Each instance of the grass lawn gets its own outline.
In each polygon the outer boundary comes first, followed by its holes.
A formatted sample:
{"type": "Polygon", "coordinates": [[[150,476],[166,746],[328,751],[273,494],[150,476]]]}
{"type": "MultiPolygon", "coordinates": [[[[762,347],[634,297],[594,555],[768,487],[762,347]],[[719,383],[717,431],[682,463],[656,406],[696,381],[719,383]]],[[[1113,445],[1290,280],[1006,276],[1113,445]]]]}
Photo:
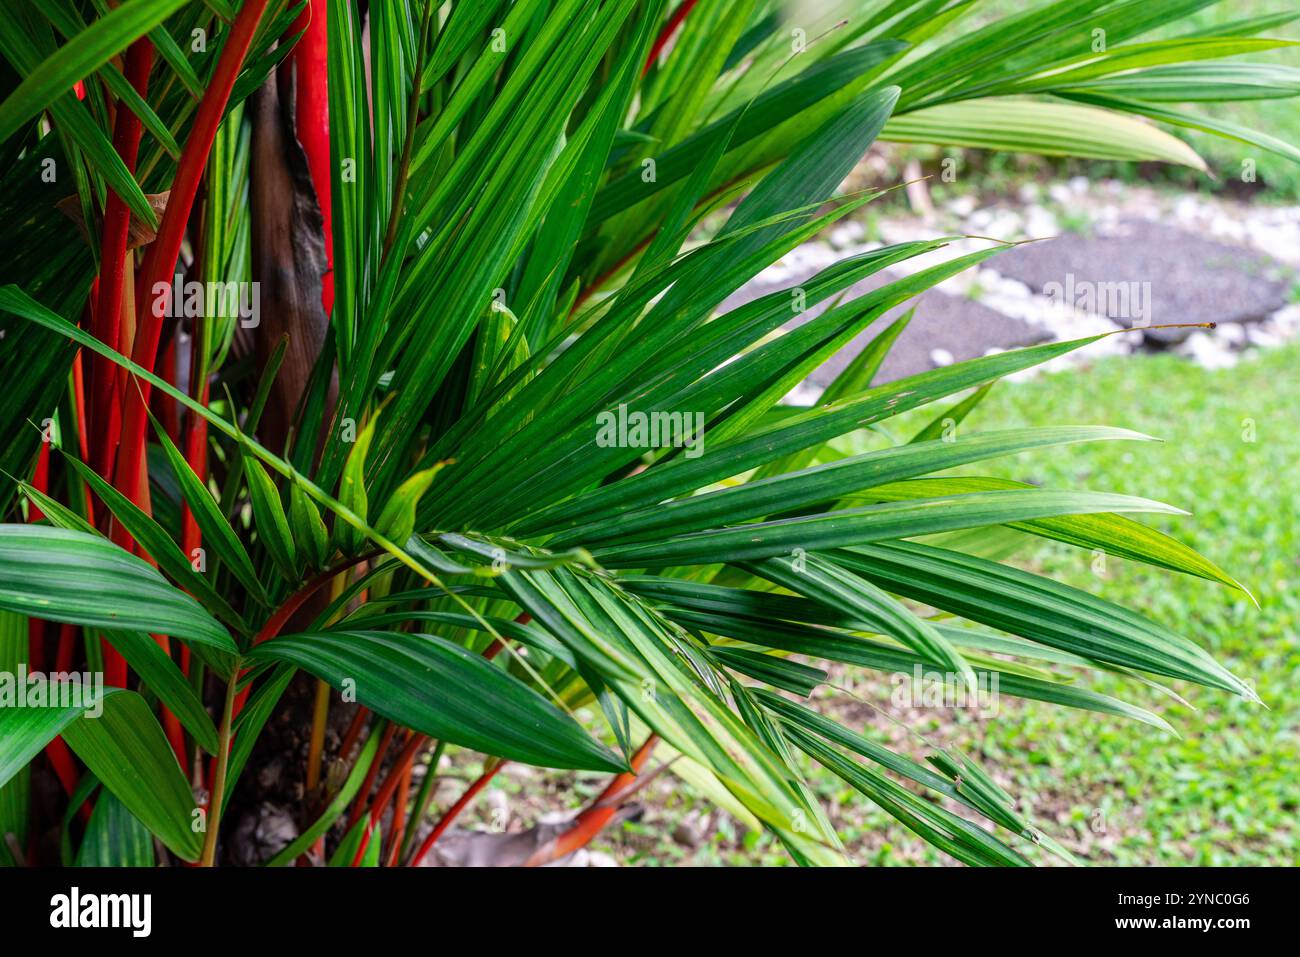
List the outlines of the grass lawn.
{"type": "MultiPolygon", "coordinates": [[[[1168,501],[1195,513],[1157,523],[1237,575],[1260,600],[1259,610],[1240,594],[1203,581],[1108,557],[1099,577],[1091,553],[1035,539],[1015,561],[1145,613],[1204,644],[1234,672],[1254,682],[1267,708],[1209,690],[1174,684],[1197,710],[1191,712],[1166,698],[1105,673],[1088,678],[1089,686],[1159,710],[1182,734],[1177,740],[1139,723],[1003,697],[997,716],[936,709],[901,714],[889,705],[891,685],[883,675],[859,670],[836,672],[817,705],[883,743],[921,755],[927,750],[916,734],[975,756],[1014,794],[1027,800],[1039,824],[1088,862],[1101,864],[1280,865],[1300,863],[1296,770],[1300,765],[1300,594],[1299,483],[1294,476],[1300,453],[1300,350],[1300,343],[1252,354],[1235,368],[1210,372],[1172,355],[1112,359],[1021,383],[1001,383],[962,428],[969,430],[1085,423],[1124,425],[1164,439],[1164,443],[1099,443],[1022,456],[985,465],[984,472],[1052,486],[1116,491],[1168,501]]],[[[788,860],[765,836],[738,834],[734,824],[681,787],[652,788],[646,820],[609,831],[597,846],[629,863],[774,864],[788,860]],[[669,842],[667,835],[706,822],[704,842],[669,842]]],[[[851,857],[860,864],[952,863],[831,775],[813,773],[851,857]]]]}
{"type": "MultiPolygon", "coordinates": [[[[1300,457],[1300,344],[1253,354],[1233,369],[1209,372],[1174,356],[1106,360],[1089,368],[996,389],[971,425],[980,428],[1099,422],[1130,427],[1165,440],[1164,444],[1102,443],[1004,461],[996,473],[1060,487],[1088,487],[1151,497],[1187,508],[1194,515],[1158,523],[1236,575],[1258,597],[1260,608],[1225,588],[1111,558],[1099,582],[1087,552],[1047,543],[1022,557],[1039,571],[1133,607],[1204,644],[1233,671],[1254,683],[1267,709],[1200,688],[1179,688],[1199,710],[1163,709],[1184,738],[1173,741],[1148,728],[1031,704],[986,724],[979,751],[1006,771],[1018,791],[1034,792],[1093,859],[1123,864],[1296,864],[1300,859],[1296,771],[1300,766],[1300,637],[1300,529],[1300,483],[1294,474],[1300,457]],[[1104,823],[1104,833],[1094,833],[1089,823],[1104,823]]],[[[1132,696],[1128,683],[1103,674],[1092,687],[1132,696]]],[[[1139,698],[1159,708],[1159,700],[1148,694],[1139,698]]]]}

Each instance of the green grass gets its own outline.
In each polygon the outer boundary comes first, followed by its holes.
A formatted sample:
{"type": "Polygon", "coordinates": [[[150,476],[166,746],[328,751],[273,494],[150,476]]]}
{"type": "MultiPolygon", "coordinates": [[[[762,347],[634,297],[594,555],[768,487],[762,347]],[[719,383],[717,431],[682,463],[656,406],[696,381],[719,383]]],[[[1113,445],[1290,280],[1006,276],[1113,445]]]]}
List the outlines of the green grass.
{"type": "MultiPolygon", "coordinates": [[[[1293,472],[1300,457],[1300,348],[1299,343],[1252,354],[1235,368],[1209,372],[1173,355],[1110,359],[1023,383],[1001,383],[962,428],[969,430],[1088,423],[1123,425],[1166,440],[1158,443],[1099,443],[997,462],[985,472],[1056,487],[1112,489],[1197,509],[1195,515],[1157,523],[1236,574],[1260,601],[1258,610],[1241,594],[1203,581],[1108,557],[1100,577],[1088,552],[1034,539],[1016,558],[1024,565],[1143,612],[1202,643],[1237,674],[1254,682],[1267,708],[1206,689],[1177,686],[1196,712],[1106,673],[1088,677],[1089,686],[1161,711],[1183,736],[1177,740],[1134,722],[1003,698],[1000,713],[989,720],[961,711],[912,712],[904,719],[935,744],[959,747],[982,762],[1013,793],[1028,800],[1038,823],[1089,863],[1131,865],[1279,865],[1300,863],[1296,771],[1300,764],[1300,532],[1300,485],[1293,472]],[[1254,422],[1255,442],[1242,437],[1254,422]]],[[[687,850],[667,838],[687,813],[706,814],[704,803],[676,787],[649,797],[649,821],[607,834],[599,846],[630,864],[780,864],[788,859],[767,837],[740,834],[730,821],[713,829],[703,845],[687,850]]],[[[813,780],[854,860],[862,864],[952,863],[829,774],[813,772],[813,780]]],[[[818,706],[883,743],[924,755],[924,744],[884,716],[891,686],[882,675],[855,670],[835,672],[831,680],[853,693],[824,687],[818,706]]]]}
{"type": "MultiPolygon", "coordinates": [[[[988,724],[981,751],[1007,771],[1018,788],[1041,793],[1077,834],[1100,808],[1108,829],[1093,842],[1099,859],[1124,864],[1295,864],[1300,857],[1295,773],[1300,764],[1300,704],[1296,703],[1300,670],[1300,532],[1300,484],[1293,473],[1300,458],[1300,347],[1294,344],[1250,357],[1233,369],[1209,372],[1173,356],[1107,360],[1082,370],[996,390],[973,424],[985,428],[1077,422],[1121,424],[1163,438],[1164,445],[1105,444],[1019,459],[1004,465],[1000,474],[1054,486],[1103,487],[1195,508],[1196,515],[1160,524],[1240,578],[1259,600],[1260,609],[1225,588],[1110,558],[1099,582],[1089,554],[1065,546],[1043,545],[1025,556],[1036,569],[1144,612],[1204,644],[1233,671],[1254,682],[1267,709],[1201,689],[1180,689],[1199,710],[1164,709],[1184,738],[1174,741],[1143,728],[1036,705],[988,724]],[[1060,790],[1077,781],[1078,792],[1060,790]]],[[[1093,687],[1125,694],[1124,682],[1103,675],[1093,687]]]]}

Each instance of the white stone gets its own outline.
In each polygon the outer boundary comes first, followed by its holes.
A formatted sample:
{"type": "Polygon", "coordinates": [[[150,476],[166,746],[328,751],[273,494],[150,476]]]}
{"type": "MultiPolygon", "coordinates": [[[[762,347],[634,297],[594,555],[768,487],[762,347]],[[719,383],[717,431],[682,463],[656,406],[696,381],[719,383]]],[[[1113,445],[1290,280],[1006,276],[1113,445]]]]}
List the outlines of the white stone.
{"type": "Polygon", "coordinates": [[[970,195],[962,195],[951,200],[946,204],[946,208],[952,213],[958,217],[964,219],[972,214],[976,208],[976,201],[974,196],[970,195]]]}

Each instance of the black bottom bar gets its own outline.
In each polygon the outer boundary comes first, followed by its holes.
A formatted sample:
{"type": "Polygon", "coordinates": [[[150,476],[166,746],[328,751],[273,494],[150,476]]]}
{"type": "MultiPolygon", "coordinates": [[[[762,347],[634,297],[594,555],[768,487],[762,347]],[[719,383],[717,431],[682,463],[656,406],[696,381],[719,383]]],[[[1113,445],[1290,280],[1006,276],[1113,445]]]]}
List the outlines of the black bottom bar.
{"type": "Polygon", "coordinates": [[[959,869],[886,869],[846,871],[659,869],[555,869],[524,871],[451,869],[385,870],[200,870],[150,869],[0,870],[0,922],[11,940],[34,936],[122,942],[255,944],[259,950],[276,943],[389,946],[400,936],[418,942],[470,938],[539,942],[559,930],[589,940],[645,939],[649,921],[661,931],[714,922],[720,939],[786,933],[827,935],[827,944],[853,940],[864,944],[879,932],[918,934],[917,940],[1030,942],[1038,933],[1071,943],[1101,938],[1183,942],[1194,936],[1230,946],[1260,931],[1276,935],[1296,927],[1295,871],[1279,869],[1058,869],[996,872],[959,869]]]}

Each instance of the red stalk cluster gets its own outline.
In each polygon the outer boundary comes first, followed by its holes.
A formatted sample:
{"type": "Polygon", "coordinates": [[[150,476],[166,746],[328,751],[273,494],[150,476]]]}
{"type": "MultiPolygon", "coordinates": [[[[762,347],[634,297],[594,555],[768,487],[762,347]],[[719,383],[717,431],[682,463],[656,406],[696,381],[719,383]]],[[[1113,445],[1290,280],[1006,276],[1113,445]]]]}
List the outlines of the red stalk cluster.
{"type": "MultiPolygon", "coordinates": [[[[149,294],[157,282],[170,279],[218,126],[268,0],[245,0],[228,35],[211,82],[200,103],[182,155],[158,233],[137,275],[129,245],[131,213],[123,199],[110,189],[106,197],[100,245],[100,271],[91,287],[88,330],[100,341],[153,370],[163,327],[162,310],[154,310],[149,294]]],[[[90,358],[89,381],[91,401],[87,410],[80,353],[73,360],[72,383],[82,459],[147,513],[150,509],[144,453],[149,383],[132,381],[116,364],[97,356],[90,358]]],[[[113,146],[129,172],[135,172],[143,130],[139,117],[120,103],[113,114],[113,146]]],[[[143,36],[126,50],[124,76],[140,97],[145,98],[154,57],[153,44],[143,36]]],[[[64,740],[57,737],[45,750],[64,790],[71,794],[77,783],[77,769],[64,740]]],[[[193,424],[185,438],[187,457],[200,476],[206,475],[206,430],[193,424]]],[[[104,642],[104,681],[114,687],[126,687],[129,669],[121,654],[104,642]]],[[[62,625],[56,648],[56,669],[71,670],[76,641],[75,627],[62,625]]],[[[181,763],[185,764],[184,732],[177,718],[165,707],[161,709],[165,732],[181,763]]],[[[34,667],[45,663],[46,623],[30,622],[30,657],[34,667]]],[[[49,442],[41,443],[31,485],[39,491],[49,492],[49,442]]],[[[117,544],[145,555],[119,523],[110,521],[110,535],[117,544]]],[[[198,530],[188,514],[183,537],[188,552],[198,545],[198,530]]],[[[169,381],[177,382],[173,349],[168,349],[172,359],[162,371],[169,381]]],[[[32,504],[28,521],[40,520],[43,512],[32,504]]],[[[87,518],[94,524],[94,505],[87,494],[87,518]]],[[[169,654],[169,638],[154,636],[169,654]]],[[[84,821],[89,815],[89,803],[79,810],[84,821]]],[[[78,96],[84,96],[84,83],[77,83],[78,96]]],[[[179,421],[172,421],[172,432],[179,433],[179,421]]],[[[205,383],[198,392],[206,403],[205,383]]]]}
{"type": "MultiPolygon", "coordinates": [[[[128,240],[131,214],[123,199],[110,189],[106,199],[101,246],[101,266],[91,332],[100,341],[118,351],[124,351],[122,315],[124,286],[135,273],[128,259],[128,240]]],[[[122,386],[125,380],[117,365],[106,358],[94,356],[91,367],[92,422],[98,439],[91,465],[105,479],[111,481],[114,461],[121,425],[122,386]]],[[[128,171],[135,172],[143,125],[133,111],[122,107],[117,110],[112,143],[128,171]]],[[[125,77],[142,98],[146,95],[154,53],[153,45],[146,37],[131,44],[126,56],[125,77]]]]}
{"type": "MultiPolygon", "coordinates": [[[[145,369],[154,369],[165,314],[171,307],[172,274],[180,253],[183,237],[219,124],[268,0],[246,0],[232,25],[210,83],[200,103],[180,159],[167,204],[154,242],[149,246],[136,285],[138,320],[131,358],[145,369]],[[160,302],[154,303],[153,289],[163,289],[160,302]]],[[[152,385],[146,381],[138,381],[135,388],[127,388],[115,486],[141,508],[149,508],[144,457],[148,402],[152,385]]]]}
{"type": "MultiPolygon", "coordinates": [[[[181,247],[215,137],[233,89],[269,0],[245,0],[229,31],[211,81],[201,101],[183,150],[157,234],[137,272],[129,247],[131,212],[119,196],[109,190],[104,213],[100,271],[91,293],[90,330],[95,337],[147,369],[155,369],[181,247]]],[[[87,421],[80,354],[72,370],[82,458],[146,513],[151,512],[145,451],[151,384],[134,379],[109,360],[92,356],[89,375],[91,421],[87,421]]],[[[327,10],[325,0],[311,0],[295,25],[302,33],[291,62],[296,70],[296,128],[307,159],[322,213],[327,266],[322,282],[322,302],[328,314],[334,295],[327,58],[327,10]]],[[[367,827],[352,864],[356,867],[364,855],[374,827],[396,799],[390,848],[384,858],[389,867],[398,863],[414,764],[429,738],[411,730],[370,805],[367,827]]],[[[529,864],[551,861],[587,844],[613,817],[657,740],[653,734],[632,759],[632,771],[615,777],[593,805],[577,816],[573,827],[536,854],[529,864]]],[[[197,476],[207,476],[206,421],[190,414],[183,430],[176,407],[168,404],[160,416],[197,476]]],[[[253,642],[274,638],[307,599],[338,574],[369,556],[347,560],[305,585],[271,616],[253,642]]],[[[418,865],[439,838],[506,763],[499,759],[446,811],[411,860],[418,865]]],[[[113,145],[129,171],[135,171],[143,130],[138,116],[119,104],[113,122],[113,145]]],[[[146,95],[155,52],[148,38],[140,38],[126,51],[124,76],[142,98],[146,95]]],[[[384,731],[376,757],[350,815],[349,828],[360,820],[396,729],[391,723],[384,731]]],[[[63,739],[55,739],[46,750],[62,786],[71,795],[77,782],[76,766],[63,739]]],[[[656,39],[644,66],[649,70],[698,0],[683,0],[656,39]]],[[[105,642],[105,677],[110,685],[125,687],[128,675],[126,661],[105,642]]],[[[55,658],[59,670],[71,669],[77,629],[61,626],[55,658]]],[[[173,714],[162,708],[164,729],[183,767],[186,763],[183,728],[173,714]]],[[[187,555],[200,545],[202,535],[187,505],[182,517],[182,547],[187,555]]],[[[36,489],[48,490],[49,446],[42,443],[32,483],[36,489]]],[[[44,664],[44,622],[31,622],[32,666],[44,664]]],[[[163,354],[161,374],[174,385],[179,380],[174,341],[163,354]]],[[[109,520],[113,541],[150,559],[120,524],[109,520]]],[[[360,707],[344,740],[345,756],[361,733],[368,712],[360,707]]],[[[208,401],[208,383],[192,376],[192,393],[201,404],[208,401]]],[[[236,715],[247,697],[247,689],[226,703],[236,715]]],[[[483,654],[489,660],[505,647],[498,639],[483,654]]],[[[43,514],[32,504],[28,520],[37,521],[43,514]]],[[[169,639],[155,635],[162,648],[170,654],[169,639]]],[[[83,820],[89,819],[90,802],[79,809],[83,820]]],[[[188,672],[188,651],[182,647],[182,663],[188,672]]]]}

